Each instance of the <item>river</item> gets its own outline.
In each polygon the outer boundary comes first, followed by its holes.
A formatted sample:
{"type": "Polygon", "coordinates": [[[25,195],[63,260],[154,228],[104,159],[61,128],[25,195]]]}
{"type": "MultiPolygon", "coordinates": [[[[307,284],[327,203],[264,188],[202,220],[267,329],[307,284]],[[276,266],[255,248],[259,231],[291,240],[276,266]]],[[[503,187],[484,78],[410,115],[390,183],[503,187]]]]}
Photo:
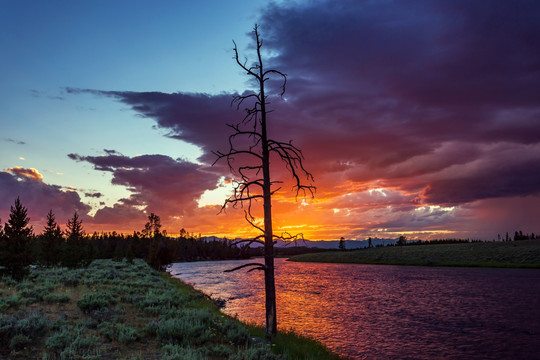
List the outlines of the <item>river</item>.
{"type": "MultiPolygon", "coordinates": [[[[276,258],[276,276],[278,327],[292,329],[296,332],[319,340],[335,352],[352,359],[540,359],[540,270],[528,269],[466,268],[338,264],[296,263],[276,258]]],[[[168,271],[175,276],[213,297],[227,300],[225,312],[243,321],[264,324],[264,292],[263,273],[256,271],[250,273],[240,270],[229,274],[223,271],[251,261],[206,261],[208,262],[174,263],[168,271]]]]}

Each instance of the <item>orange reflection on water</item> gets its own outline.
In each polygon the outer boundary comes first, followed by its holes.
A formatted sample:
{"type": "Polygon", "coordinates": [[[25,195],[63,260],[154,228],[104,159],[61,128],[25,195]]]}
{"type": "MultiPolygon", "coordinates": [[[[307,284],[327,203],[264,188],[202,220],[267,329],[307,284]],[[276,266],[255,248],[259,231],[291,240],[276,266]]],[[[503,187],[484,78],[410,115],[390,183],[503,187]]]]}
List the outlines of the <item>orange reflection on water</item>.
{"type": "MultiPolygon", "coordinates": [[[[276,281],[278,329],[292,329],[298,333],[317,339],[339,354],[355,359],[500,359],[504,358],[521,359],[537,358],[540,339],[540,274],[536,269],[443,268],[346,264],[320,264],[287,262],[283,259],[276,259],[276,281]]],[[[222,272],[243,263],[237,261],[174,264],[171,273],[180,272],[179,278],[192,283],[207,294],[227,300],[226,313],[239,316],[240,320],[263,325],[265,320],[263,274],[259,272],[248,273],[243,271],[228,273],[222,272]]]]}

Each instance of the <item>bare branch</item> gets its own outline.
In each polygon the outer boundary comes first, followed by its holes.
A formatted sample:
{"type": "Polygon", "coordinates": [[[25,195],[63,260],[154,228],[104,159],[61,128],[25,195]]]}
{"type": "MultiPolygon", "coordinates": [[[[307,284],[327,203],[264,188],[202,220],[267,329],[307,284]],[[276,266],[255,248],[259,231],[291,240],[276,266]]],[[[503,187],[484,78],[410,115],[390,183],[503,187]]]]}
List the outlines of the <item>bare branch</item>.
{"type": "Polygon", "coordinates": [[[293,243],[297,240],[303,240],[305,243],[305,241],[304,237],[302,233],[300,233],[293,235],[287,232],[283,232],[280,236],[276,235],[274,235],[274,238],[282,240],[286,242],[285,246],[288,246],[293,243]]]}
{"type": "Polygon", "coordinates": [[[261,235],[262,236],[258,236],[255,238],[247,239],[235,240],[230,242],[231,245],[236,245],[240,244],[245,243],[249,246],[253,243],[264,245],[264,242],[259,239],[263,238],[264,237],[261,235]]]}
{"type": "Polygon", "coordinates": [[[233,272],[239,270],[243,268],[250,267],[256,267],[253,269],[260,269],[264,270],[265,267],[264,264],[258,263],[248,263],[234,268],[232,269],[226,270],[223,272],[233,272]]]}
{"type": "Polygon", "coordinates": [[[262,228],[254,223],[254,217],[250,214],[252,213],[245,210],[244,209],[245,219],[250,225],[264,234],[266,232],[262,228]]]}
{"type": "Polygon", "coordinates": [[[287,75],[277,70],[272,69],[264,72],[263,76],[265,81],[267,80],[266,75],[269,74],[276,74],[282,77],[283,81],[281,86],[281,91],[280,96],[282,97],[286,91],[287,75]]]}

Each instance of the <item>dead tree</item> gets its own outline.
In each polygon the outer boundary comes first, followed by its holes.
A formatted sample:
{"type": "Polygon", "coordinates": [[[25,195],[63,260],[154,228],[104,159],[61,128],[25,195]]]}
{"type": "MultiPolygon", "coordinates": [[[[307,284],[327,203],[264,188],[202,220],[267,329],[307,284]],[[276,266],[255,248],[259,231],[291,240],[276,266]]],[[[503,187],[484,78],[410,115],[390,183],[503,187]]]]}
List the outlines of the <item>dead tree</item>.
{"type": "Polygon", "coordinates": [[[218,151],[213,153],[217,156],[216,162],[224,159],[235,177],[233,194],[223,203],[222,212],[228,206],[243,208],[245,220],[261,234],[251,239],[241,240],[250,244],[259,243],[264,246],[264,263],[251,263],[229,270],[233,271],[248,267],[249,271],[264,270],[266,302],[266,337],[271,338],[277,334],[275,281],[274,272],[274,244],[277,239],[290,240],[298,238],[302,234],[293,236],[287,233],[279,235],[273,234],[271,207],[271,197],[281,188],[277,185],[283,182],[271,180],[271,158],[280,159],[286,166],[294,182],[293,188],[298,196],[314,195],[315,188],[312,184],[313,175],[304,168],[302,151],[290,142],[281,142],[269,138],[267,131],[268,114],[270,114],[268,96],[265,91],[265,83],[273,77],[281,80],[280,96],[284,95],[287,78],[286,74],[274,69],[266,70],[263,66],[261,51],[263,43],[256,24],[253,31],[256,44],[256,59],[253,65],[247,65],[248,60],[241,61],[236,43],[233,41],[236,64],[257,83],[257,91],[235,96],[232,102],[238,108],[245,106],[245,115],[241,121],[235,124],[227,124],[233,130],[229,138],[229,150],[225,152],[218,151]],[[256,202],[262,200],[264,219],[262,224],[256,221],[252,209],[256,202]]]}

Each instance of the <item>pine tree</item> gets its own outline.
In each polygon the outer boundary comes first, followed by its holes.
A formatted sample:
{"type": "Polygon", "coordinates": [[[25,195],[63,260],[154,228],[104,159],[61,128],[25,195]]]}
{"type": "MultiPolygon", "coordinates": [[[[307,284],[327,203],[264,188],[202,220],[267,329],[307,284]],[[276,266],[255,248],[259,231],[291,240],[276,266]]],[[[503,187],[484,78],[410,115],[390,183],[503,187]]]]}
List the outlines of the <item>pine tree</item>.
{"type": "Polygon", "coordinates": [[[14,206],[11,206],[9,219],[4,228],[3,243],[0,260],[5,272],[17,280],[21,280],[29,272],[30,258],[30,244],[33,234],[33,230],[29,223],[30,219],[27,214],[28,212],[27,208],[22,205],[19,197],[16,198],[14,206]]]}
{"type": "Polygon", "coordinates": [[[71,239],[77,239],[83,236],[84,235],[84,231],[82,227],[82,219],[81,221],[77,212],[75,212],[73,216],[73,218],[69,219],[66,225],[67,228],[66,233],[68,240],[71,239]]]}
{"type": "Polygon", "coordinates": [[[48,266],[52,266],[57,265],[60,259],[60,253],[62,246],[63,240],[62,236],[62,232],[59,225],[55,222],[55,216],[51,209],[47,215],[47,223],[44,229],[41,237],[42,241],[41,242],[43,263],[48,266]]]}
{"type": "Polygon", "coordinates": [[[66,228],[66,234],[67,238],[66,243],[65,250],[62,255],[62,265],[73,268],[86,265],[90,262],[92,252],[91,245],[84,237],[85,232],[82,226],[82,223],[77,212],[75,212],[72,218],[67,221],[66,228]]]}

